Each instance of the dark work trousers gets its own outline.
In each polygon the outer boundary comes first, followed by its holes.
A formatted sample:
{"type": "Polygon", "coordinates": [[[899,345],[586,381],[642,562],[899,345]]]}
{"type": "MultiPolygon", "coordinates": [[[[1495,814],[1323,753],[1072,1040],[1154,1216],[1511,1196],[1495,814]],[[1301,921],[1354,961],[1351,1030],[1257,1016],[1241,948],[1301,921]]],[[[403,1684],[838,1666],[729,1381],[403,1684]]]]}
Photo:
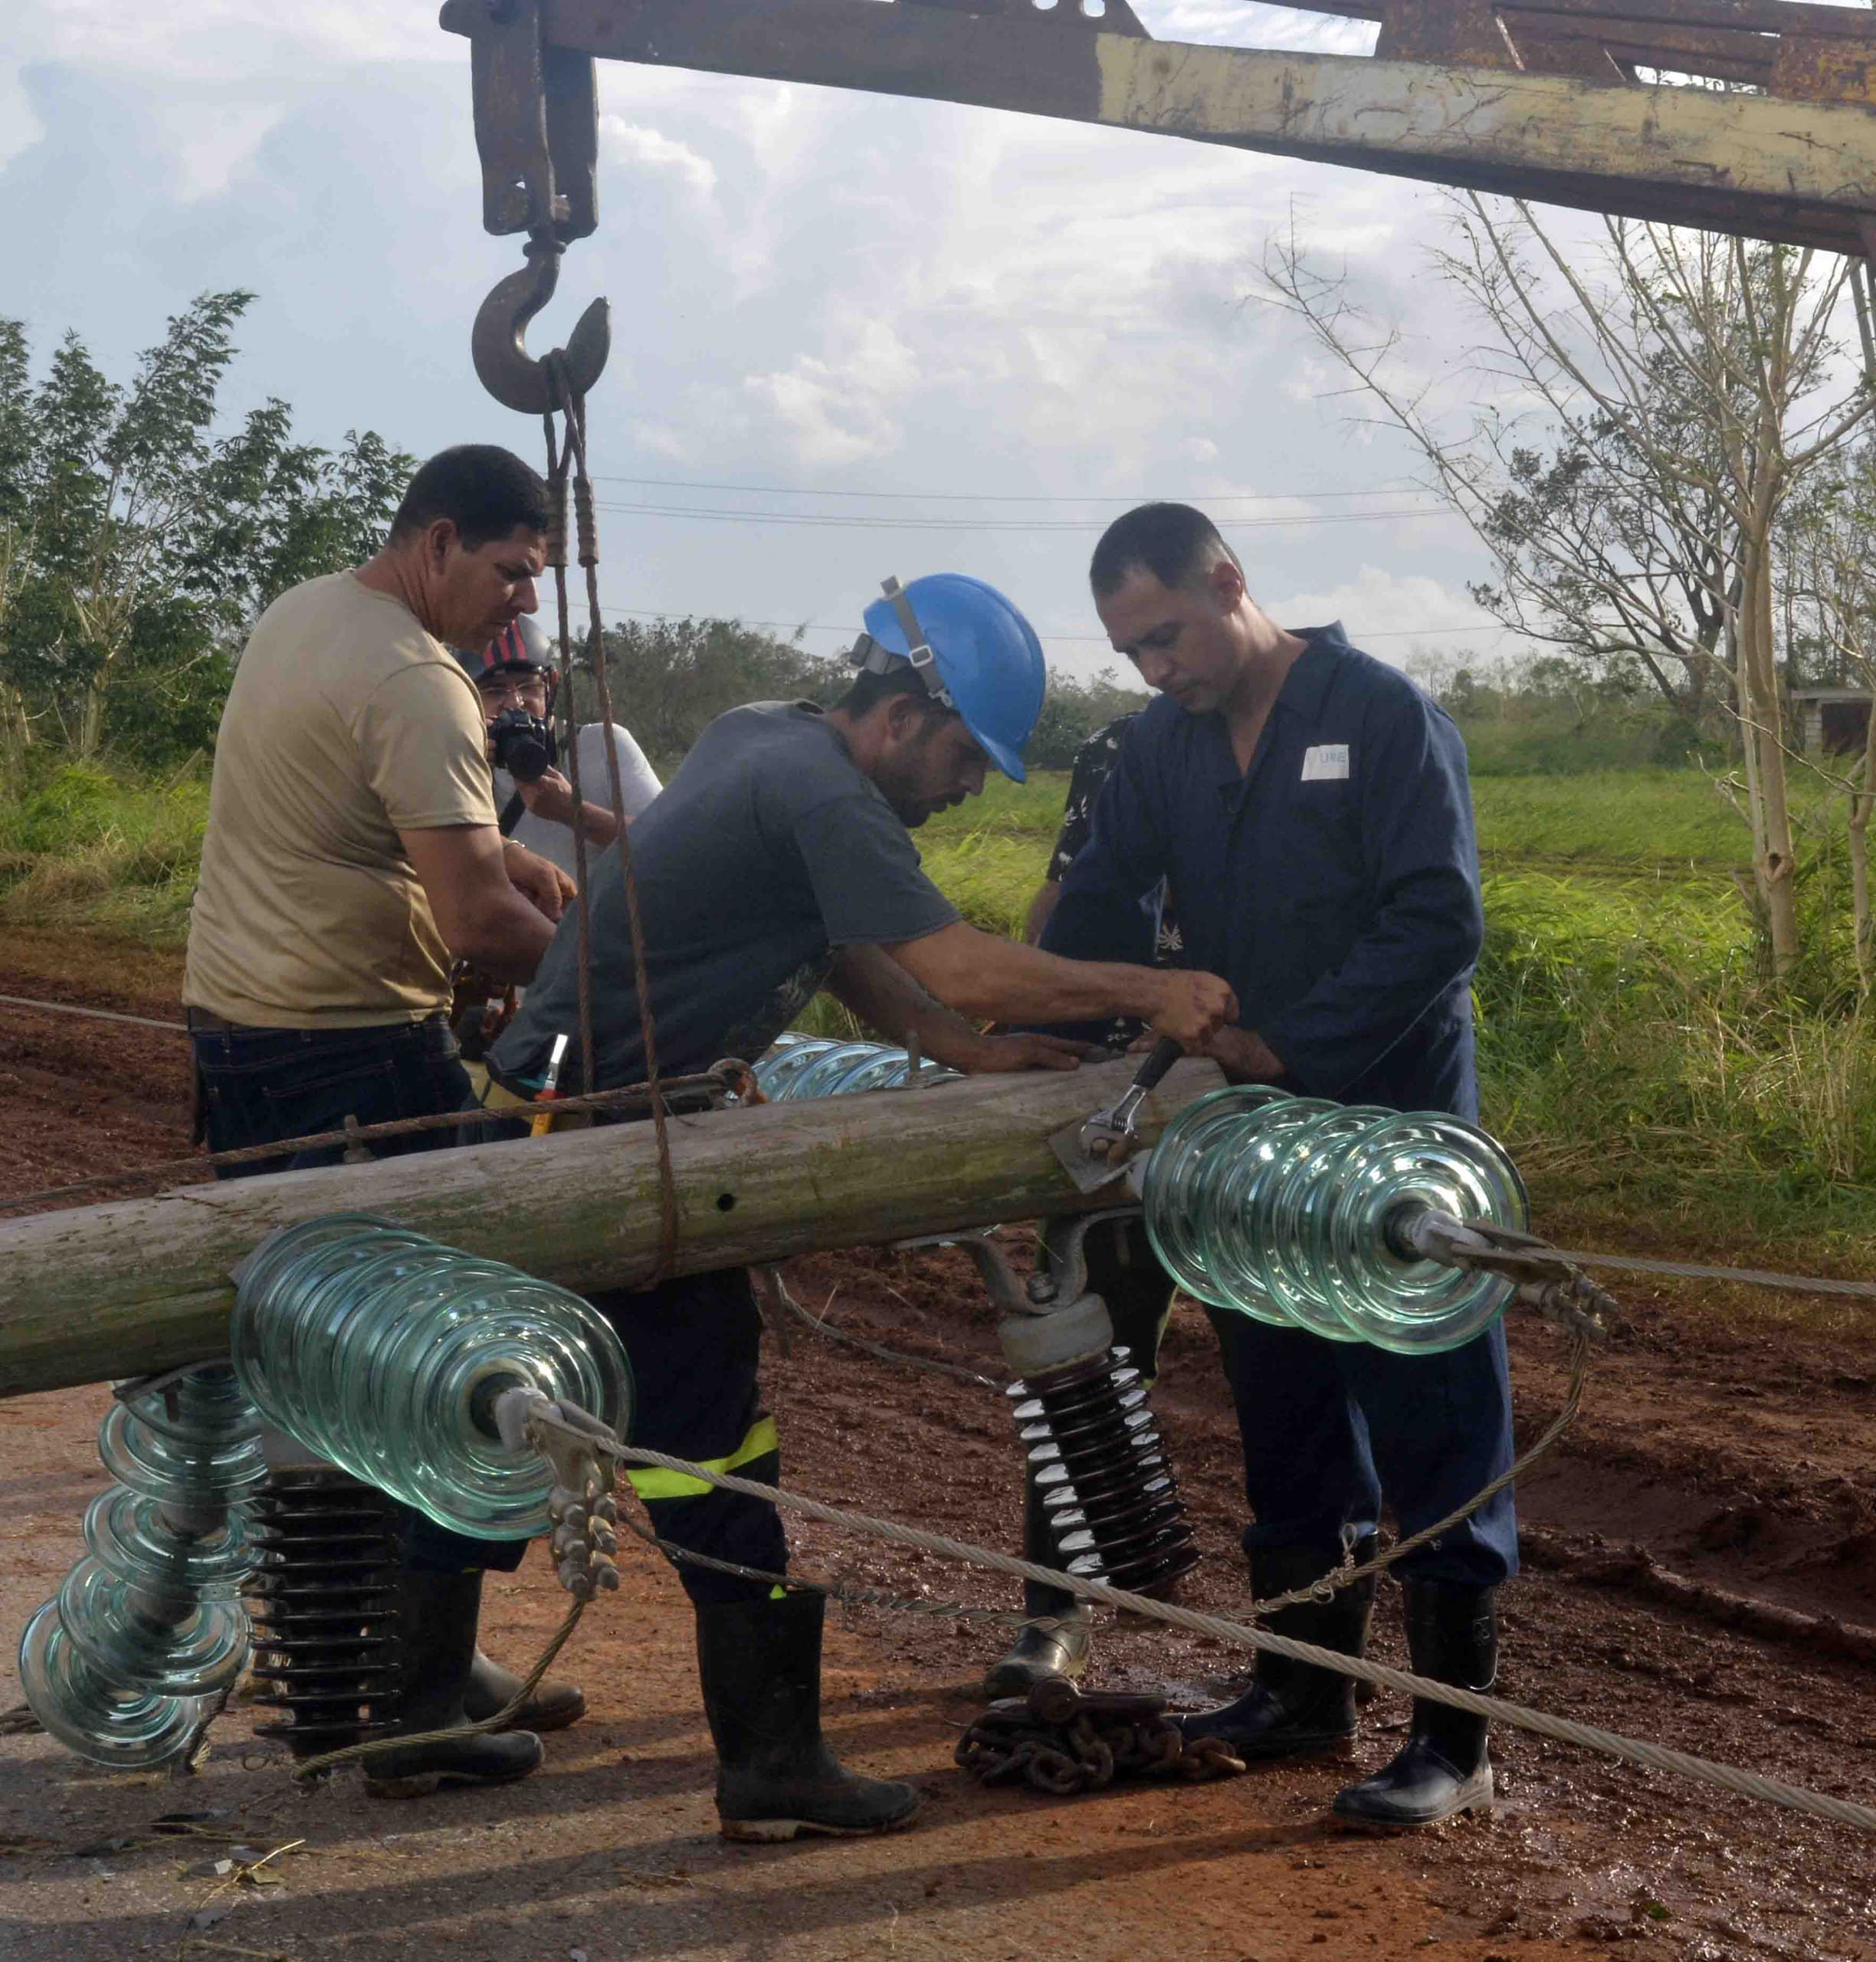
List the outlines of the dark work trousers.
{"type": "MultiPolygon", "coordinates": [[[[208,1147],[218,1152],[342,1129],[348,1115],[362,1125],[462,1109],[471,1102],[471,1084],[445,1018],[439,1015],[423,1021],[339,1029],[211,1028],[192,1010],[190,1020],[208,1147]]],[[[216,1170],[218,1178],[231,1178],[343,1163],[343,1147],[336,1147],[216,1170]]],[[[385,1157],[454,1146],[458,1134],[445,1128],[372,1142],[373,1156],[385,1157]]]]}
{"type": "MultiPolygon", "coordinates": [[[[762,1325],[746,1269],[735,1268],[673,1279],[642,1291],[612,1291],[590,1298],[618,1333],[631,1366],[634,1392],[630,1442],[767,1484],[778,1482],[780,1458],[774,1419],[761,1409],[757,1382],[762,1325]]],[[[777,1574],[786,1570],[789,1547],[777,1511],[770,1503],[714,1488],[689,1476],[646,1467],[628,1473],[658,1536],[687,1550],[777,1574]]],[[[471,1540],[414,1515],[405,1545],[411,1564],[442,1571],[485,1567],[510,1571],[519,1564],[526,1542],[471,1540]]],[[[677,1560],[677,1572],[692,1601],[700,1605],[769,1598],[772,1586],[677,1560]]]]}
{"type": "MultiPolygon", "coordinates": [[[[1404,1537],[1445,1516],[1509,1466],[1514,1458],[1506,1347],[1501,1323],[1460,1348],[1432,1355],[1402,1356],[1358,1340],[1344,1343],[1261,1323],[1232,1311],[1209,1309],[1234,1400],[1243,1445],[1246,1494],[1254,1521],[1242,1536],[1246,1554],[1277,1550],[1320,1552],[1325,1569],[1340,1559],[1346,1535],[1358,1539],[1376,1530],[1384,1494],[1404,1537]]],[[[1496,1586],[1518,1570],[1514,1494],[1507,1490],[1401,1564],[1402,1576],[1472,1586],[1496,1586]]],[[[1155,1327],[1154,1348],[1135,1347],[1134,1363],[1150,1371],[1173,1285],[1153,1258],[1143,1225],[1127,1229],[1123,1262],[1110,1235],[1090,1235],[1090,1287],[1107,1300],[1120,1342],[1123,1316],[1140,1337],[1155,1327]],[[1152,1321],[1153,1301],[1161,1303],[1159,1321],[1152,1321]]]]}
{"type": "MultiPolygon", "coordinates": [[[[446,1021],[439,1016],[422,1023],[331,1032],[192,1028],[211,1150],[231,1149],[341,1128],[348,1114],[362,1124],[474,1107],[470,1083],[446,1021]]],[[[675,1279],[647,1291],[597,1294],[592,1300],[618,1332],[632,1366],[635,1393],[632,1442],[772,1484],[780,1468],[773,1420],[760,1409],[756,1386],[762,1325],[745,1269],[675,1279]]],[[[786,1539],[773,1507],[656,1469],[630,1475],[661,1537],[715,1557],[779,1573],[787,1563],[786,1539]]],[[[467,1538],[405,1508],[407,1563],[435,1571],[517,1568],[528,1542],[467,1538]]],[[[684,1565],[679,1572],[694,1600],[704,1603],[766,1597],[770,1586],[684,1565]]],[[[444,1148],[500,1135],[490,1126],[445,1128],[374,1143],[376,1155],[444,1148]]],[[[218,1170],[221,1177],[342,1162],[343,1147],[218,1170]]]]}

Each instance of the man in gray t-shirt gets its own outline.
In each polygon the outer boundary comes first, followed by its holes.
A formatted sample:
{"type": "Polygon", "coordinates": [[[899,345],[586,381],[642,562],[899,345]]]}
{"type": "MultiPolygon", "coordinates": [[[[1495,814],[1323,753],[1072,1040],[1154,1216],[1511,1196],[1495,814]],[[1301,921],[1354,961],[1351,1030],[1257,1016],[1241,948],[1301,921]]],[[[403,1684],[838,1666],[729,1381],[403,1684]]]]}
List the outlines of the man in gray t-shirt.
{"type": "MultiPolygon", "coordinates": [[[[823,985],[890,1040],[916,1034],[925,1055],[967,1071],[1076,1066],[1071,1047],[1044,1035],[984,1036],[976,1019],[1031,1025],[1133,1014],[1191,1046],[1235,1015],[1231,990],[1211,975],[1064,960],[971,927],[927,877],[909,832],[933,813],[980,792],[992,763],[1017,780],[1045,688],[1041,650],[1029,625],[1000,592],[960,575],[938,575],[875,602],[852,658],[862,672],[835,708],[770,703],[735,709],[714,722],[630,832],[661,1068],[688,1074],[730,1054],[753,1060],[823,985]]],[[[700,1678],[720,1760],[718,1811],[729,1837],[884,1831],[910,1816],[913,1789],[845,1773],[821,1741],[817,1687],[822,1597],[682,1562],[678,1572],[697,1608],[700,1678]]],[[[743,1269],[593,1297],[622,1337],[637,1382],[635,1443],[769,1483],[780,1472],[776,1429],[756,1389],[760,1324],[743,1269]]],[[[571,1043],[561,1088],[613,1088],[643,1079],[643,1048],[621,864],[609,851],[592,879],[590,963],[596,1081],[579,1085],[578,1042],[571,1043]]],[[[787,1543],[772,1505],[661,1472],[630,1474],[662,1538],[680,1548],[769,1574],[785,1567],[787,1543]]],[[[578,1033],[578,938],[570,913],[544,958],[516,1021],[490,1051],[491,1107],[531,1095],[541,1083],[555,1036],[578,1033]]],[[[512,1565],[505,1548],[433,1547],[420,1524],[412,1534],[431,1559],[512,1565]]]]}
{"type": "MultiPolygon", "coordinates": [[[[956,923],[959,913],[927,878],[906,825],[856,762],[837,722],[809,703],[766,703],[732,710],[707,727],[670,784],[635,822],[631,838],[661,1069],[678,1075],[702,1070],[725,1055],[759,1056],[828,980],[839,950],[918,940],[956,923]]],[[[597,1088],[641,1081],[643,1051],[619,856],[608,852],[592,871],[592,965],[597,1088]]],[[[578,1029],[578,937],[558,934],[490,1064],[498,1080],[524,1094],[539,1084],[554,1036],[578,1029]]],[[[562,1089],[577,1081],[577,1042],[567,1056],[562,1089]]]]}

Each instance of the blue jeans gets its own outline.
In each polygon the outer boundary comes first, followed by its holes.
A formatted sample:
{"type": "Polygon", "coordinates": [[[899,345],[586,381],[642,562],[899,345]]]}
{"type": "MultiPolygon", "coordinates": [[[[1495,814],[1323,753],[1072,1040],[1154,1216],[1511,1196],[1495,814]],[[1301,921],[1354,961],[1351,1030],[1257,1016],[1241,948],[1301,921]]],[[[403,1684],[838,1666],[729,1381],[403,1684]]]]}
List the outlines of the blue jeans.
{"type": "MultiPolygon", "coordinates": [[[[343,1129],[348,1116],[362,1125],[462,1109],[471,1104],[471,1084],[446,1019],[440,1015],[425,1021],[338,1029],[192,1028],[208,1147],[215,1152],[343,1129]]],[[[344,1147],[336,1146],[217,1170],[217,1177],[230,1178],[341,1163],[344,1147]]],[[[369,1148],[379,1157],[441,1148],[458,1141],[455,1130],[446,1127],[375,1141],[369,1148]]]]}

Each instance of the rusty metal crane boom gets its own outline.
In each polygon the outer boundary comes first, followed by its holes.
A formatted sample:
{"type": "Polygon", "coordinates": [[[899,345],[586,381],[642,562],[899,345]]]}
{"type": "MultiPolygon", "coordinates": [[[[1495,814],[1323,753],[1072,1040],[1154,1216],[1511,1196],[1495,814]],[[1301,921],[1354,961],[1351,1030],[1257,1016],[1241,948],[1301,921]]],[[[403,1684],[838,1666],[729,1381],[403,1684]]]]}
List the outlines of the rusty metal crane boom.
{"type": "MultiPolygon", "coordinates": [[[[441,25],[471,39],[487,228],[530,233],[533,272],[594,224],[592,60],[601,57],[941,100],[1206,141],[1617,214],[1855,254],[1876,247],[1876,10],[1787,0],[1311,0],[1308,10],[1379,22],[1376,54],[1359,57],[1168,42],[1150,38],[1126,0],[446,0],[441,25]]],[[[483,341],[520,353],[507,295],[483,341]]],[[[524,297],[545,299],[537,277],[524,297]]]]}

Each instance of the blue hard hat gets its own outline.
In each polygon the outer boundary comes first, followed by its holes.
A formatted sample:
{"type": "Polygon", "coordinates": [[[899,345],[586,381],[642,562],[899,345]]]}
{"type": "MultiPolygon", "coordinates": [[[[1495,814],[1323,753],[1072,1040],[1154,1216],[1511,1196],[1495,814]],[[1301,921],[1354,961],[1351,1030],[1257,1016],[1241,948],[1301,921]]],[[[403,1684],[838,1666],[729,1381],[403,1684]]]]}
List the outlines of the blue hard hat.
{"type": "Polygon", "coordinates": [[[1019,783],[1027,781],[1022,753],[1040,714],[1046,686],[1046,668],[1038,638],[1025,616],[1002,593],[986,582],[964,574],[943,573],[921,577],[902,589],[895,579],[885,582],[886,595],[864,612],[865,631],[851,658],[861,668],[883,673],[897,660],[910,660],[924,677],[928,691],[960,714],[972,735],[1002,773],[1019,783]],[[909,637],[903,610],[908,607],[917,632],[909,637]]]}

